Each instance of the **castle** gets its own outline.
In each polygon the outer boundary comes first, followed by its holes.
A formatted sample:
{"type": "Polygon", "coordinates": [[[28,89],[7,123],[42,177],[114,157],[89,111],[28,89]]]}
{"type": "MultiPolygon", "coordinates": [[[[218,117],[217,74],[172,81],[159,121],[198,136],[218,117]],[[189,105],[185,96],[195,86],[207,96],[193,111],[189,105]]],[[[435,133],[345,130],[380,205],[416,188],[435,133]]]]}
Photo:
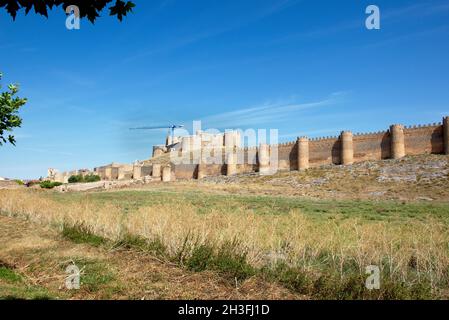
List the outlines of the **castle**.
{"type": "MultiPolygon", "coordinates": [[[[239,131],[232,131],[214,134],[198,131],[195,135],[179,137],[167,137],[166,145],[158,145],[153,147],[153,156],[149,160],[139,161],[133,164],[119,164],[115,163],[95,168],[93,173],[99,175],[101,179],[106,181],[117,180],[141,180],[147,177],[154,181],[173,181],[177,179],[201,179],[207,176],[232,175],[243,173],[259,172],[265,174],[279,170],[302,170],[327,164],[346,165],[369,160],[399,159],[407,155],[430,154],[444,154],[449,155],[449,117],[444,117],[442,123],[415,126],[391,125],[388,130],[370,133],[364,133],[354,134],[349,131],[343,131],[339,136],[315,138],[300,137],[295,141],[273,145],[261,144],[257,147],[241,147],[242,138],[239,131]],[[173,161],[173,156],[181,156],[193,160],[197,154],[196,161],[190,161],[179,163],[173,161]],[[223,161],[211,162],[203,157],[203,153],[223,159],[223,161]]],[[[84,170],[60,173],[49,168],[49,179],[66,183],[71,174],[89,174],[90,170],[84,170]]]]}

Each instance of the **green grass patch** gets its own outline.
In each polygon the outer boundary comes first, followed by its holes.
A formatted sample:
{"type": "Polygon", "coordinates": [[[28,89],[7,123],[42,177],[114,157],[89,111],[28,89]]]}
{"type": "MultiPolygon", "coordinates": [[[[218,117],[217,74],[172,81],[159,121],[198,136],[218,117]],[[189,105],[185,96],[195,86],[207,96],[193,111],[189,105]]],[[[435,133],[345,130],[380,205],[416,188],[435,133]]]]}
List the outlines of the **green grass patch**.
{"type": "Polygon", "coordinates": [[[223,276],[232,280],[236,279],[241,280],[252,276],[256,273],[256,269],[247,262],[246,253],[239,251],[240,244],[237,240],[232,242],[226,242],[219,247],[207,244],[196,246],[192,249],[190,254],[188,254],[182,259],[183,253],[178,253],[178,259],[184,260],[180,262],[188,269],[195,272],[200,272],[206,270],[214,270],[218,272],[223,276]]]}
{"type": "Polygon", "coordinates": [[[166,257],[167,253],[166,247],[161,240],[156,238],[152,240],[147,239],[140,236],[133,235],[129,233],[125,233],[120,239],[113,244],[114,247],[120,247],[128,249],[136,249],[152,253],[160,257],[166,257]]]}
{"type": "Polygon", "coordinates": [[[73,262],[81,271],[80,282],[80,290],[84,290],[88,292],[95,292],[109,288],[115,288],[115,276],[113,270],[104,262],[97,260],[93,259],[79,258],[75,258],[73,262]]]}
{"type": "Polygon", "coordinates": [[[386,221],[394,223],[402,223],[412,219],[422,220],[431,217],[449,224],[449,203],[433,202],[415,202],[405,203],[397,201],[339,200],[316,200],[294,197],[272,196],[264,196],[219,195],[200,192],[146,191],[124,191],[91,193],[53,194],[45,195],[62,203],[71,204],[87,201],[95,203],[100,206],[109,204],[121,209],[125,213],[130,214],[142,207],[152,207],[160,205],[173,205],[178,206],[191,205],[197,208],[199,214],[207,214],[218,210],[224,213],[233,213],[245,210],[262,215],[279,215],[286,214],[292,210],[297,210],[315,220],[326,220],[332,217],[342,219],[357,218],[362,221],[386,221]]]}
{"type": "Polygon", "coordinates": [[[94,234],[90,229],[82,224],[78,224],[73,226],[66,224],[63,225],[62,233],[63,237],[72,241],[76,243],[84,243],[89,244],[95,246],[99,246],[105,243],[107,241],[104,238],[94,234]]]}
{"type": "Polygon", "coordinates": [[[39,286],[30,285],[26,283],[21,275],[14,271],[14,269],[4,263],[0,262],[0,300],[46,300],[55,298],[44,288],[39,286]]]}
{"type": "Polygon", "coordinates": [[[0,263],[0,280],[4,280],[3,281],[15,283],[16,282],[20,282],[22,281],[22,277],[18,274],[16,273],[10,268],[0,263]]]}

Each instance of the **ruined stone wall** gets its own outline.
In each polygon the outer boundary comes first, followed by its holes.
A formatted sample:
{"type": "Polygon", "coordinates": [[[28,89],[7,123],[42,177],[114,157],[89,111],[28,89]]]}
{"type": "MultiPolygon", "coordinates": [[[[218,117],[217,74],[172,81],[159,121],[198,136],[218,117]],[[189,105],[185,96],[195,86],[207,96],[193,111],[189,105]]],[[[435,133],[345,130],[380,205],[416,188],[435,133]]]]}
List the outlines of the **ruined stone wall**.
{"type": "Polygon", "coordinates": [[[153,167],[150,165],[144,165],[143,167],[142,165],[141,172],[141,177],[150,176],[151,176],[153,167]]]}

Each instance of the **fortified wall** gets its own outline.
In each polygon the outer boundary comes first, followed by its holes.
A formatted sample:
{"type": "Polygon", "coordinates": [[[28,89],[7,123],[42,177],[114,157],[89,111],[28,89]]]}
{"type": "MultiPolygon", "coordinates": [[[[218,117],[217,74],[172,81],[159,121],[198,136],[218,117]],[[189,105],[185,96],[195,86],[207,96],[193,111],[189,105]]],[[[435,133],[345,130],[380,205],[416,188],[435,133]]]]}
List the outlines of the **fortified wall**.
{"type": "MultiPolygon", "coordinates": [[[[353,133],[349,131],[344,131],[338,136],[333,136],[316,138],[300,137],[295,141],[273,145],[267,145],[263,144],[258,147],[237,148],[231,152],[244,161],[236,164],[228,161],[222,164],[186,164],[172,165],[173,175],[179,179],[200,179],[206,176],[231,175],[241,173],[248,173],[252,172],[269,173],[269,168],[273,165],[271,160],[273,151],[277,152],[277,162],[275,170],[300,170],[329,164],[346,165],[369,160],[398,159],[407,155],[430,154],[449,154],[449,117],[445,117],[442,122],[424,125],[405,126],[396,124],[383,131],[367,133],[353,133]]],[[[224,150],[224,157],[228,159],[228,151],[224,150]]]]}
{"type": "MultiPolygon", "coordinates": [[[[113,163],[93,169],[93,173],[99,175],[102,180],[125,180],[129,179],[140,180],[163,181],[167,182],[176,180],[201,179],[208,176],[231,175],[256,172],[267,174],[279,170],[283,171],[304,170],[308,168],[331,164],[340,165],[350,165],[356,162],[361,162],[370,160],[399,159],[407,155],[430,154],[444,154],[449,155],[449,117],[445,117],[442,122],[425,125],[405,126],[396,124],[383,131],[368,133],[353,133],[349,131],[342,131],[339,136],[335,136],[316,138],[300,137],[295,141],[274,145],[262,144],[257,147],[241,147],[241,138],[239,131],[234,131],[217,134],[198,132],[193,136],[168,138],[166,146],[153,146],[153,158],[131,164],[119,164],[113,163]],[[192,160],[179,163],[172,161],[177,157],[192,160]],[[217,162],[211,161],[203,154],[221,160],[217,162]]],[[[70,175],[80,173],[80,171],[53,175],[53,179],[57,181],[66,182],[70,175]]],[[[89,170],[82,170],[81,174],[87,174],[89,170]]]]}

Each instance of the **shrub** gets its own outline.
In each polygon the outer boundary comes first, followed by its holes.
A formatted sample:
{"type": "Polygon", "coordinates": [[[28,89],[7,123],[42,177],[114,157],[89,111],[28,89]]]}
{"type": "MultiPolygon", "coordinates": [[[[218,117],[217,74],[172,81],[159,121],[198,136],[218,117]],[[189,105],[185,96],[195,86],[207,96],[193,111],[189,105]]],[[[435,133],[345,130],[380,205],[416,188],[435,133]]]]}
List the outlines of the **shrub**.
{"type": "Polygon", "coordinates": [[[83,177],[83,176],[79,174],[80,175],[73,175],[69,177],[68,182],[71,183],[81,183],[86,182],[84,183],[96,182],[101,180],[100,176],[93,174],[89,174],[83,177]]]}
{"type": "Polygon", "coordinates": [[[46,180],[47,181],[44,181],[40,182],[40,186],[41,188],[50,189],[54,188],[54,187],[62,185],[62,183],[60,182],[54,182],[46,180]]]}
{"type": "Polygon", "coordinates": [[[100,176],[93,174],[89,174],[84,177],[84,182],[96,182],[101,180],[100,176]]]}
{"type": "Polygon", "coordinates": [[[83,179],[82,175],[73,175],[69,177],[68,182],[71,183],[78,183],[83,181],[83,179]]]}
{"type": "Polygon", "coordinates": [[[67,224],[63,224],[62,235],[66,238],[76,243],[87,243],[96,246],[98,246],[105,243],[107,241],[102,237],[94,234],[86,225],[82,224],[78,224],[71,226],[67,224]]]}
{"type": "Polygon", "coordinates": [[[24,185],[24,182],[23,181],[19,179],[15,179],[14,181],[19,185],[24,185]]]}

